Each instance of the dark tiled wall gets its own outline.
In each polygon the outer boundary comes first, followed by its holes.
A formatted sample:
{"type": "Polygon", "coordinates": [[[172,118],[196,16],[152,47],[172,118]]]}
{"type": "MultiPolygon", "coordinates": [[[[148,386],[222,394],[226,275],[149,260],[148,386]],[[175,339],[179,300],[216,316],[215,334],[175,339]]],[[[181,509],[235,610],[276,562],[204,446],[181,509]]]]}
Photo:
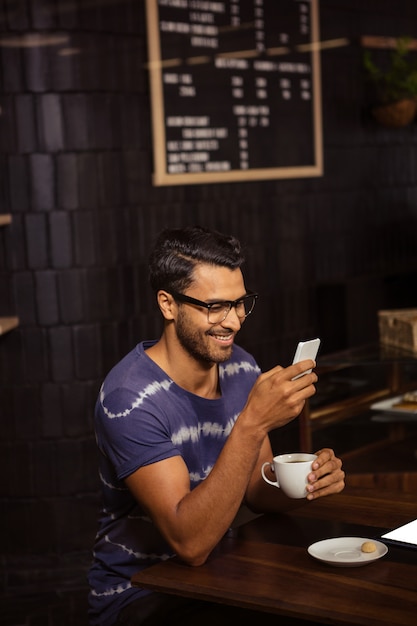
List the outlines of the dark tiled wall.
{"type": "MultiPolygon", "coordinates": [[[[22,46],[0,45],[1,114],[0,119],[0,212],[12,212],[13,224],[0,229],[0,315],[18,314],[21,327],[0,338],[0,400],[1,552],[5,555],[63,553],[89,549],[95,530],[98,480],[91,416],[99,384],[107,370],[140,339],[159,336],[160,322],[147,282],[147,257],[151,241],[162,227],[199,223],[237,234],[248,248],[247,284],[262,294],[256,312],[241,333],[241,342],[255,354],[263,368],[288,363],[298,339],[321,334],[324,352],[377,337],[376,310],[394,304],[401,293],[401,306],[416,304],[415,292],[400,281],[414,279],[417,267],[417,128],[388,130],[377,127],[370,117],[361,64],[360,34],[417,36],[417,7],[414,1],[320,0],[322,39],[349,38],[349,46],[322,51],[324,146],[324,174],[322,178],[157,188],[151,185],[152,157],[143,0],[96,1],[30,0],[24,2],[3,2],[0,7],[1,37],[22,38],[22,46]],[[28,37],[40,33],[58,39],[53,46],[30,46],[28,37]]],[[[283,447],[296,440],[296,425],[281,433],[283,447]]]]}

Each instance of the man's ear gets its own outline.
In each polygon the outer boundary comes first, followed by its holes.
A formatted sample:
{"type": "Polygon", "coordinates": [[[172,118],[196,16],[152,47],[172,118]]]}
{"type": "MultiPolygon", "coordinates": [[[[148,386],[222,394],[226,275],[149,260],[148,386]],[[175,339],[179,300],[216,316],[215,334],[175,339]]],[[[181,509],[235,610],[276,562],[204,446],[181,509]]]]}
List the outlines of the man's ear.
{"type": "Polygon", "coordinates": [[[177,304],[174,299],[173,296],[166,291],[160,289],[157,294],[157,302],[163,316],[167,320],[171,320],[175,319],[177,311],[177,304]]]}

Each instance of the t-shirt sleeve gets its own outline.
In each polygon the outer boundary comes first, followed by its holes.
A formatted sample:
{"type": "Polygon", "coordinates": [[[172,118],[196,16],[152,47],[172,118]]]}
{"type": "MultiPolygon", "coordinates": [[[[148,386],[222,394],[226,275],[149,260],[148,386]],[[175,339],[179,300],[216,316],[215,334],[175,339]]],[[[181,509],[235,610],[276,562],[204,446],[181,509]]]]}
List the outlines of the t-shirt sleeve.
{"type": "Polygon", "coordinates": [[[180,454],[177,448],[172,444],[168,420],[164,419],[164,413],[151,401],[139,402],[137,394],[127,389],[114,389],[109,395],[105,395],[102,388],[96,403],[95,418],[96,437],[99,449],[111,462],[120,481],[141,467],[180,454]]]}

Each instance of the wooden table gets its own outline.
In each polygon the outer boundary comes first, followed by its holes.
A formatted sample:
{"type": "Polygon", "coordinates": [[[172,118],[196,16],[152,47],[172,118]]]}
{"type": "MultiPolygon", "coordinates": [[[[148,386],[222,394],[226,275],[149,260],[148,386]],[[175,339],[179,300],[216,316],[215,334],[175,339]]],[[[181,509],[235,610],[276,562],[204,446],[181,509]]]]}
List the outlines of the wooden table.
{"type": "Polygon", "coordinates": [[[185,565],[176,557],[133,575],[132,584],[177,595],[222,603],[329,624],[349,626],[356,624],[367,626],[417,626],[417,550],[390,546],[387,554],[379,560],[361,567],[334,567],[312,558],[306,548],[313,542],[332,537],[355,536],[377,539],[382,532],[396,527],[417,517],[417,500],[416,495],[347,487],[342,494],[307,503],[299,509],[285,515],[276,516],[269,515],[261,516],[235,529],[223,539],[204,565],[196,568],[185,565]]]}

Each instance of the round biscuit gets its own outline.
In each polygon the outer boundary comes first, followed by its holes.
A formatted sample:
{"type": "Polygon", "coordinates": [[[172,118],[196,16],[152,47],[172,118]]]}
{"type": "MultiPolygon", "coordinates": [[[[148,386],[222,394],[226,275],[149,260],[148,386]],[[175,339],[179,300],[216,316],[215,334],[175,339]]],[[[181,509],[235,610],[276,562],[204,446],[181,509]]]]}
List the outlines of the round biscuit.
{"type": "Polygon", "coordinates": [[[372,541],[365,541],[361,546],[361,551],[365,553],[371,553],[376,551],[376,546],[374,542],[372,541]]]}

